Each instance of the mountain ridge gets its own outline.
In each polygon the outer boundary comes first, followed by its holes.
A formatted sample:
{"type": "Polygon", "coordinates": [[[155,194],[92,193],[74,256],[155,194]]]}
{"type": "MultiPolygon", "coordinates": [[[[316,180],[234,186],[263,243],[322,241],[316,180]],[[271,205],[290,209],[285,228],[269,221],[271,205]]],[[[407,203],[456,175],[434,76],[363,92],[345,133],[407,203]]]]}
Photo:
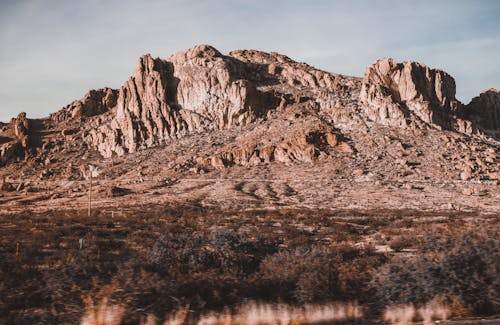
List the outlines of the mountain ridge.
{"type": "MultiPolygon", "coordinates": [[[[415,181],[450,182],[461,181],[498,182],[500,175],[498,165],[500,118],[500,93],[493,89],[487,90],[465,105],[455,98],[455,80],[446,72],[409,61],[398,63],[389,58],[377,60],[368,67],[364,77],[351,77],[319,70],[307,64],[294,61],[284,55],[253,50],[237,50],[225,55],[209,45],[199,45],[162,59],[144,55],[139,58],[133,75],[118,89],[104,88],[93,90],[44,119],[29,119],[23,113],[2,128],[0,134],[0,176],[25,184],[56,180],[75,182],[82,179],[86,165],[91,164],[101,167],[103,177],[118,185],[122,179],[157,177],[176,178],[239,178],[278,179],[297,174],[309,179],[338,178],[351,185],[354,179],[373,183],[375,187],[387,188],[380,182],[410,183],[415,181]]],[[[228,192],[256,200],[295,205],[307,201],[314,202],[320,198],[295,198],[301,191],[252,185],[248,190],[237,184],[228,192]],[[253,191],[263,191],[263,195],[256,195],[253,191]]],[[[83,188],[75,185],[74,192],[66,193],[56,186],[50,190],[52,199],[65,199],[82,196],[83,188]]],[[[205,192],[192,191],[188,196],[199,199],[205,192]]],[[[220,189],[220,194],[213,194],[215,202],[221,198],[227,189],[220,189]]],[[[4,202],[15,204],[19,197],[4,202]]],[[[483,200],[488,201],[493,197],[486,195],[483,200]]]]}

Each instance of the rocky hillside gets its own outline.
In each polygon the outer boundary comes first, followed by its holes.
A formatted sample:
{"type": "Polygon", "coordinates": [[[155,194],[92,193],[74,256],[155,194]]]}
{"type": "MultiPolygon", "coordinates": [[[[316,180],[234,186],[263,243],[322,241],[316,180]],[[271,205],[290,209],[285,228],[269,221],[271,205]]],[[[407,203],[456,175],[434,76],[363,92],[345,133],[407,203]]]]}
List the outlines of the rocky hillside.
{"type": "MultiPolygon", "coordinates": [[[[0,128],[0,175],[16,188],[34,191],[42,183],[51,200],[83,196],[82,179],[87,164],[100,167],[102,179],[119,184],[126,180],[142,181],[146,178],[205,179],[247,179],[243,184],[231,184],[231,191],[252,200],[274,200],[284,205],[318,201],[313,191],[300,199],[301,192],[288,184],[274,188],[258,182],[248,185],[247,180],[296,179],[344,179],[342,187],[354,179],[370,182],[385,189],[383,182],[398,182],[412,190],[411,182],[472,181],[494,187],[500,178],[498,159],[500,132],[500,92],[494,89],[486,90],[466,105],[455,99],[455,80],[445,72],[414,62],[399,63],[387,58],[376,61],[367,68],[363,79],[322,71],[279,54],[240,49],[224,55],[209,45],[200,45],[162,59],[145,55],[139,58],[134,74],[118,89],[104,88],[89,91],[84,97],[69,104],[47,118],[39,120],[28,119],[23,113],[0,128]],[[60,181],[75,182],[61,190],[60,181]]],[[[214,201],[230,192],[216,187],[219,194],[210,194],[214,201]]],[[[208,194],[191,190],[191,198],[204,198],[208,194]]],[[[21,199],[13,196],[3,204],[15,204],[21,199]]]]}

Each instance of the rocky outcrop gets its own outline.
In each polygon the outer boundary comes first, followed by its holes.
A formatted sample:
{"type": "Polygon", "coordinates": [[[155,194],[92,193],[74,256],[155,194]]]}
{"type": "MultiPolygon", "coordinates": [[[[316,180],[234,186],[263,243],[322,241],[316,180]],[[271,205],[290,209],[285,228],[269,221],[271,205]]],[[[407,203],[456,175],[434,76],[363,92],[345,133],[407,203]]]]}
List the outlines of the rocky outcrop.
{"type": "Polygon", "coordinates": [[[114,153],[120,155],[140,149],[162,144],[190,133],[211,129],[229,128],[247,124],[264,115],[268,110],[277,106],[277,100],[273,95],[259,91],[251,81],[244,79],[244,67],[241,61],[222,55],[213,47],[202,45],[177,53],[165,59],[155,59],[148,55],[141,57],[134,74],[119,90],[116,105],[107,114],[100,116],[91,123],[85,138],[92,146],[96,147],[103,156],[109,157],[114,153]]]}
{"type": "MultiPolygon", "coordinates": [[[[283,55],[250,50],[235,51],[226,56],[210,46],[200,45],[184,51],[178,52],[164,59],[154,58],[149,55],[142,56],[139,60],[133,76],[118,90],[107,88],[91,91],[81,100],[73,102],[51,117],[55,121],[85,121],[83,139],[92,147],[96,148],[104,157],[119,156],[139,150],[164,144],[188,134],[210,130],[244,126],[260,118],[266,118],[268,111],[275,109],[283,110],[288,105],[306,102],[309,107],[318,107],[331,110],[339,105],[338,97],[357,85],[355,79],[318,70],[304,63],[298,63],[283,55]]],[[[336,109],[337,115],[350,116],[336,109]]]]}
{"type": "Polygon", "coordinates": [[[19,114],[17,118],[15,118],[11,119],[10,123],[12,126],[14,130],[14,134],[16,138],[20,143],[23,148],[27,148],[29,144],[30,140],[30,122],[27,118],[25,113],[24,112],[19,114]]]}
{"type": "MultiPolygon", "coordinates": [[[[368,68],[363,79],[325,72],[277,53],[268,53],[252,50],[240,50],[224,55],[211,46],[200,45],[162,59],[146,55],[140,57],[133,75],[118,89],[104,88],[90,91],[80,100],[72,102],[47,120],[31,122],[57,129],[54,135],[43,132],[39,134],[47,139],[41,141],[35,136],[38,159],[47,165],[52,151],[78,152],[94,147],[103,157],[120,156],[143,149],[168,144],[187,135],[206,132],[207,136],[217,135],[220,139],[214,147],[203,153],[190,153],[190,162],[199,157],[199,165],[218,168],[236,165],[246,166],[275,161],[287,164],[296,163],[309,163],[335,152],[353,152],[352,148],[340,134],[346,134],[357,146],[373,146],[369,137],[371,121],[388,126],[406,127],[410,126],[452,129],[472,135],[477,129],[498,128],[498,91],[491,90],[481,95],[464,108],[455,98],[455,84],[453,78],[444,72],[413,62],[396,63],[391,59],[378,60],[368,68]],[[358,139],[351,136],[358,133],[358,139]]],[[[0,156],[3,162],[25,155],[31,142],[30,121],[23,114],[2,129],[9,130],[0,134],[0,156]]]]}
{"type": "Polygon", "coordinates": [[[284,55],[273,52],[269,53],[253,50],[237,50],[229,53],[229,55],[245,63],[248,69],[247,77],[259,84],[268,87],[275,87],[280,97],[279,111],[291,105],[303,104],[308,107],[310,111],[320,110],[326,116],[337,123],[351,124],[356,118],[353,114],[358,103],[359,90],[361,86],[361,78],[346,76],[317,69],[305,63],[295,61],[284,55]]]}
{"type": "Polygon", "coordinates": [[[484,91],[478,96],[472,99],[472,100],[464,109],[464,118],[471,120],[474,126],[486,132],[498,133],[500,130],[500,92],[493,88],[484,91]]]}
{"type": "Polygon", "coordinates": [[[229,53],[230,56],[247,63],[251,64],[250,68],[254,71],[259,71],[258,67],[265,67],[265,73],[260,72],[259,77],[266,76],[264,75],[278,77],[285,79],[289,86],[298,87],[337,89],[341,86],[342,77],[338,75],[316,69],[304,63],[299,63],[292,60],[288,57],[274,52],[269,53],[253,50],[237,50],[229,53]]]}
{"type": "Polygon", "coordinates": [[[441,128],[450,129],[453,124],[453,117],[460,103],[455,98],[455,80],[445,72],[430,68],[417,62],[409,62],[397,63],[392,59],[388,58],[377,61],[367,68],[363,81],[360,96],[360,105],[364,108],[369,119],[386,125],[403,127],[413,124],[417,125],[423,123],[441,128]]]}
{"type": "Polygon", "coordinates": [[[183,52],[179,52],[165,60],[171,62],[174,68],[174,79],[178,80],[176,98],[176,103],[186,111],[186,121],[190,130],[212,128],[225,128],[240,125],[245,125],[259,117],[264,116],[268,109],[276,105],[271,95],[264,94],[257,90],[255,84],[244,76],[245,66],[242,62],[220,54],[217,50],[209,46],[198,46],[183,52]]]}
{"type": "Polygon", "coordinates": [[[117,97],[117,90],[109,88],[101,88],[103,89],[91,90],[81,99],[75,101],[64,107],[59,111],[51,116],[52,119],[58,122],[66,121],[72,119],[81,122],[83,119],[104,113],[116,105],[117,97]]]}
{"type": "MultiPolygon", "coordinates": [[[[2,136],[2,142],[0,142],[0,163],[3,164],[11,160],[19,158],[25,158],[31,145],[31,133],[32,133],[30,120],[26,116],[25,112],[19,114],[17,118],[12,118],[9,124],[5,129],[7,136],[2,136]]],[[[4,134],[4,131],[0,132],[4,134]]]]}
{"type": "Polygon", "coordinates": [[[167,63],[160,59],[154,59],[148,54],[139,59],[134,75],[119,89],[116,106],[107,114],[91,122],[91,128],[85,139],[98,149],[103,156],[109,157],[114,153],[122,155],[128,152],[134,152],[141,147],[147,147],[164,143],[166,139],[185,130],[186,126],[178,112],[167,99],[168,82],[172,80],[171,75],[171,69],[167,63]]]}
{"type": "Polygon", "coordinates": [[[13,159],[14,159],[19,156],[22,151],[18,141],[10,141],[6,143],[5,143],[0,146],[0,165],[4,164],[13,159]]]}
{"type": "Polygon", "coordinates": [[[15,190],[15,187],[10,183],[6,181],[5,176],[0,179],[0,191],[10,192],[15,190]]]}
{"type": "Polygon", "coordinates": [[[254,143],[236,147],[210,157],[198,157],[195,162],[202,167],[211,167],[217,169],[221,169],[235,165],[246,166],[253,166],[263,163],[278,162],[286,164],[299,163],[311,163],[323,155],[333,154],[333,152],[350,154],[354,151],[351,146],[345,141],[343,136],[330,128],[321,128],[323,129],[300,130],[288,138],[278,143],[272,144],[254,143]]]}

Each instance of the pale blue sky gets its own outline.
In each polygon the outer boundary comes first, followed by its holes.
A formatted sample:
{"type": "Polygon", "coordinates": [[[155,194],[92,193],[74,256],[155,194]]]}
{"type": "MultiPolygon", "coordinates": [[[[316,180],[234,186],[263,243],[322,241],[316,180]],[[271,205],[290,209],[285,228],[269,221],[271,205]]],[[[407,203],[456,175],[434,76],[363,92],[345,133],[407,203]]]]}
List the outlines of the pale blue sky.
{"type": "Polygon", "coordinates": [[[235,49],[252,48],[267,51],[276,51],[328,71],[358,76],[362,76],[366,67],[376,59],[389,56],[399,60],[415,60],[446,71],[456,78],[457,97],[465,103],[485,88],[500,88],[500,0],[418,0],[299,1],[293,0],[197,0],[140,1],[106,0],[52,1],[48,0],[14,1],[0,0],[0,120],[6,121],[21,111],[26,111],[30,117],[42,117],[81,97],[90,89],[106,86],[118,87],[131,75],[140,54],[150,53],[154,56],[165,57],[176,51],[201,43],[210,44],[225,53],[235,49]]]}

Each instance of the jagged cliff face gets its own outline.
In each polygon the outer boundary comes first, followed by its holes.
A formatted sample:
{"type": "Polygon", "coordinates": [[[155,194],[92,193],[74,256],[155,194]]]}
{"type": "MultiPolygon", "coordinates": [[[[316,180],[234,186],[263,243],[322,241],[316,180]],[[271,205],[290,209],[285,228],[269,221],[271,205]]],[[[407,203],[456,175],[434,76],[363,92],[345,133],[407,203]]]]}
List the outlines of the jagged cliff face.
{"type": "Polygon", "coordinates": [[[478,96],[472,99],[472,100],[464,109],[464,118],[471,120],[477,127],[486,132],[489,132],[497,135],[500,130],[500,92],[495,89],[489,89],[484,91],[478,96]]]}
{"type": "Polygon", "coordinates": [[[360,97],[360,102],[364,107],[369,118],[374,121],[393,126],[421,126],[422,122],[428,125],[451,130],[453,123],[453,116],[460,104],[455,97],[455,82],[453,78],[443,71],[432,69],[424,65],[413,62],[396,63],[393,59],[386,58],[376,62],[367,68],[363,81],[360,97]]]}
{"type": "Polygon", "coordinates": [[[81,122],[87,118],[97,115],[103,114],[116,105],[117,95],[118,91],[110,88],[101,88],[103,89],[91,90],[80,100],[77,100],[64,107],[59,111],[51,115],[52,119],[59,122],[63,122],[71,119],[80,121],[81,122]]]}
{"type": "Polygon", "coordinates": [[[122,202],[113,196],[113,204],[173,202],[182,201],[229,207],[247,208],[249,203],[261,202],[265,208],[275,206],[353,209],[395,208],[432,209],[438,207],[493,211],[498,211],[497,184],[500,180],[499,92],[493,89],[484,92],[466,106],[455,100],[455,82],[447,73],[411,62],[397,63],[390,59],[380,60],[369,66],[363,78],[346,76],[319,70],[277,53],[268,53],[252,50],[239,50],[223,55],[211,46],[201,45],[162,59],[145,55],[140,58],[131,77],[118,89],[104,88],[90,91],[80,100],[74,101],[46,119],[28,119],[24,113],[0,126],[0,202],[19,203],[22,209],[31,202],[46,201],[47,206],[76,206],[87,202],[84,172],[92,165],[99,169],[99,177],[93,189],[104,202],[114,186],[128,188],[122,202]]]}
{"type": "Polygon", "coordinates": [[[66,118],[79,119],[101,115],[85,124],[84,140],[99,151],[104,157],[119,156],[142,149],[164,144],[187,135],[208,130],[221,129],[243,126],[266,117],[270,111],[282,110],[288,105],[310,100],[309,105],[323,109],[332,114],[341,106],[339,94],[357,86],[358,80],[318,70],[303,63],[298,63],[281,54],[247,50],[235,51],[226,57],[211,46],[202,45],[180,52],[164,59],[154,59],[149,54],[140,58],[133,76],[117,91],[106,88],[88,93],[82,100],[74,102],[52,117],[59,121],[66,118]]]}
{"type": "Polygon", "coordinates": [[[224,56],[212,47],[200,46],[184,52],[179,52],[165,60],[171,62],[174,71],[173,77],[177,82],[175,89],[171,89],[177,105],[185,110],[185,117],[189,131],[214,128],[229,128],[233,126],[245,125],[262,116],[275,105],[272,96],[257,90],[255,85],[245,74],[245,66],[240,61],[224,56]]]}
{"type": "Polygon", "coordinates": [[[265,126],[268,130],[244,134],[212,152],[196,154],[190,161],[205,167],[250,166],[277,161],[286,164],[311,163],[326,156],[348,155],[376,140],[370,129],[375,126],[403,128],[407,130],[444,129],[470,134],[486,134],[498,138],[499,120],[499,93],[495,90],[486,91],[465,106],[455,99],[455,81],[446,73],[415,62],[398,63],[391,59],[378,60],[367,68],[364,78],[350,77],[318,70],[304,63],[296,62],[283,55],[252,50],[240,50],[224,55],[211,46],[200,45],[162,59],[145,55],[140,58],[133,74],[119,89],[104,88],[90,91],[81,99],[66,106],[42,123],[63,128],[61,135],[47,144],[33,135],[29,121],[23,114],[4,127],[0,140],[0,157],[2,163],[33,155],[44,161],[46,157],[59,151],[71,151],[72,142],[77,147],[86,146],[97,150],[102,157],[122,156],[143,149],[169,144],[191,135],[243,128],[247,126],[265,126]]]}
{"type": "Polygon", "coordinates": [[[118,91],[116,106],[110,107],[108,112],[92,122],[84,138],[104,156],[109,157],[114,154],[121,155],[141,149],[163,144],[173,139],[204,130],[229,128],[247,124],[262,116],[277,103],[273,95],[257,90],[255,85],[244,76],[242,63],[229,57],[225,57],[212,47],[206,46],[198,46],[184,52],[179,52],[166,59],[153,59],[149,54],[140,58],[134,74],[118,91]]]}

